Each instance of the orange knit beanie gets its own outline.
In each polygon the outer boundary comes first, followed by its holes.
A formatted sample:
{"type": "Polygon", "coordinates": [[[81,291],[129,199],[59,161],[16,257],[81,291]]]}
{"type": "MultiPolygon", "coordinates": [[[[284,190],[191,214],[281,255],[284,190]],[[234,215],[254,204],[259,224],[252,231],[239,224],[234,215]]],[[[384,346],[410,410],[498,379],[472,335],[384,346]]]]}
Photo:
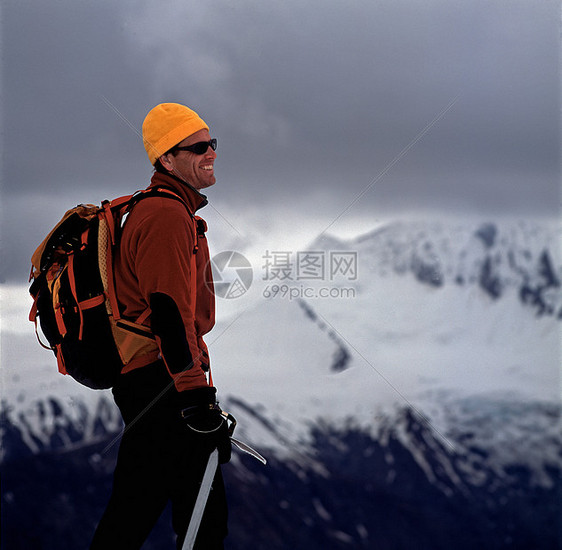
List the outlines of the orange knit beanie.
{"type": "Polygon", "coordinates": [[[145,118],[142,126],[143,142],[152,166],[160,156],[189,136],[202,129],[208,129],[207,124],[200,118],[196,112],[183,105],[175,103],[162,103],[151,109],[145,118]]]}

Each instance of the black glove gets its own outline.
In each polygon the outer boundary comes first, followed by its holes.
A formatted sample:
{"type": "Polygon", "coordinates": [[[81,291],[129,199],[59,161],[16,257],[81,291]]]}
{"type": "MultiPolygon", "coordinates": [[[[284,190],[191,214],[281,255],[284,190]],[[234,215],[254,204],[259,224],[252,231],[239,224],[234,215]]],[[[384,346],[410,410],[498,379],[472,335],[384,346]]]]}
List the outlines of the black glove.
{"type": "Polygon", "coordinates": [[[197,443],[209,454],[216,448],[219,453],[219,461],[222,465],[231,459],[231,443],[227,415],[222,412],[215,399],[216,389],[209,387],[182,392],[183,407],[181,411],[181,416],[184,420],[186,425],[193,434],[197,443]]]}

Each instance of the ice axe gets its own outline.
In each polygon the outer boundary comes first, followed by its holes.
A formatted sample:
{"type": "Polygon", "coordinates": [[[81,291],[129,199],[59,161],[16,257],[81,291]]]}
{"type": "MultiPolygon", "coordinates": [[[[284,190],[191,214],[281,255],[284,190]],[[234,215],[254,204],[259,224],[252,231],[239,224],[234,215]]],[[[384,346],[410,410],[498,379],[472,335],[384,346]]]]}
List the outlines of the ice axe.
{"type": "MultiPolygon", "coordinates": [[[[200,488],[197,496],[187,532],[182,546],[182,550],[193,550],[196,538],[210,492],[219,461],[218,449],[214,449],[210,455],[204,472],[200,488]]],[[[233,438],[232,434],[236,425],[236,421],[231,414],[221,411],[226,420],[231,422],[229,429],[230,438],[232,443],[240,450],[252,456],[264,464],[266,464],[266,459],[253,448],[237,439],[233,438]]]]}

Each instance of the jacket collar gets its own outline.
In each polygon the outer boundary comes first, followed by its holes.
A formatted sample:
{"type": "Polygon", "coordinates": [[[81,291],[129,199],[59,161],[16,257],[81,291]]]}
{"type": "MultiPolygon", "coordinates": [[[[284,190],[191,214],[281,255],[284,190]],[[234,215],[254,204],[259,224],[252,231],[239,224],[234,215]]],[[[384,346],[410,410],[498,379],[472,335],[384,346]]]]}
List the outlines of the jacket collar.
{"type": "Polygon", "coordinates": [[[157,188],[159,187],[168,189],[172,191],[182,198],[187,204],[191,211],[194,213],[199,209],[208,204],[208,198],[188,183],[171,174],[164,174],[160,172],[154,172],[149,188],[157,188]]]}

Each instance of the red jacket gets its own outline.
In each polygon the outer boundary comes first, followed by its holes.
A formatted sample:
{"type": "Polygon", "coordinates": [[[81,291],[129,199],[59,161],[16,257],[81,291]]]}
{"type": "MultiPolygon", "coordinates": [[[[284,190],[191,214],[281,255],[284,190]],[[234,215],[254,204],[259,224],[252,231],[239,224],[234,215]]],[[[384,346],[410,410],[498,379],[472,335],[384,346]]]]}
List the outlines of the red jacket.
{"type": "MultiPolygon", "coordinates": [[[[149,309],[153,295],[164,295],[172,299],[180,313],[187,344],[182,342],[191,361],[187,358],[185,365],[173,365],[163,352],[161,339],[157,337],[160,350],[125,367],[123,373],[147,365],[162,356],[179,392],[208,385],[204,371],[209,370],[209,357],[203,336],[211,330],[215,321],[215,306],[208,246],[203,232],[196,232],[197,220],[200,227],[205,222],[200,218],[193,219],[179,200],[161,197],[148,197],[135,205],[125,222],[118,252],[114,263],[116,291],[123,317],[134,322],[149,309]]],[[[207,204],[206,197],[190,186],[174,177],[155,172],[149,187],[165,188],[174,192],[184,201],[193,214],[207,204]]],[[[150,325],[150,316],[144,324],[150,325]]]]}

